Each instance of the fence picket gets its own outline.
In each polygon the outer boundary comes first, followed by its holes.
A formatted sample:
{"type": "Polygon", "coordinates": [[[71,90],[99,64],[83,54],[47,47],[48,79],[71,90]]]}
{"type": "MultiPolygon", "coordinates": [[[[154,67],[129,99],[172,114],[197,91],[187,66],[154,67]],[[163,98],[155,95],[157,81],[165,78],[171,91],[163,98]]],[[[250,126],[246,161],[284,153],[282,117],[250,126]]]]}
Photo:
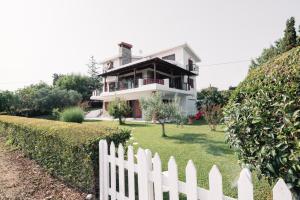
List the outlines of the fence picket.
{"type": "Polygon", "coordinates": [[[292,195],[289,189],[283,179],[280,178],[276,184],[275,185],[273,189],[273,200],[292,200],[292,195]]]}
{"type": "Polygon", "coordinates": [[[196,200],[198,199],[197,188],[197,174],[196,169],[192,160],[189,160],[187,165],[186,168],[186,190],[187,200],[196,200]]]}
{"type": "Polygon", "coordinates": [[[122,144],[120,142],[118,149],[119,168],[119,189],[120,199],[123,200],[125,196],[125,181],[124,177],[125,179],[124,172],[124,149],[122,144]]]}
{"type": "Polygon", "coordinates": [[[104,199],[104,151],[103,153],[104,143],[105,141],[104,140],[100,140],[99,145],[99,197],[100,199],[104,199]]]}
{"type": "Polygon", "coordinates": [[[209,188],[210,190],[209,195],[209,199],[214,200],[222,200],[223,198],[222,181],[222,176],[217,166],[215,165],[213,165],[213,166],[209,173],[209,188]]]}
{"type": "MultiPolygon", "coordinates": [[[[152,152],[148,149],[145,150],[145,151],[147,159],[148,169],[150,171],[154,170],[153,169],[152,162],[152,152]]],[[[148,181],[149,195],[149,200],[154,200],[154,194],[153,190],[154,192],[153,186],[154,188],[153,182],[148,181]]]]}
{"type": "Polygon", "coordinates": [[[178,170],[176,162],[173,156],[172,155],[168,163],[168,175],[169,193],[170,199],[174,200],[178,200],[179,199],[178,182],[178,170]]]}
{"type": "Polygon", "coordinates": [[[110,156],[111,160],[110,164],[111,176],[110,175],[111,179],[110,178],[111,185],[111,200],[115,200],[116,198],[116,160],[115,153],[116,153],[115,149],[115,145],[112,141],[110,147],[110,156]]]}
{"type": "Polygon", "coordinates": [[[128,190],[129,200],[135,200],[135,188],[134,171],[134,153],[133,148],[134,147],[130,146],[128,148],[128,190]]]}
{"type": "Polygon", "coordinates": [[[108,145],[106,139],[103,143],[103,154],[102,152],[104,164],[103,165],[104,176],[103,179],[104,186],[104,190],[103,195],[104,193],[104,198],[102,199],[107,200],[108,200],[109,181],[109,170],[108,153],[108,145]]]}
{"type": "Polygon", "coordinates": [[[139,147],[137,155],[138,169],[138,183],[139,199],[144,200],[149,200],[149,196],[148,177],[148,167],[146,155],[145,151],[139,147]]]}
{"type": "Polygon", "coordinates": [[[253,200],[253,187],[252,183],[251,172],[246,168],[245,168],[241,170],[240,176],[238,182],[238,200],[253,200]]]}
{"type": "Polygon", "coordinates": [[[162,180],[162,174],[161,161],[159,155],[156,153],[153,159],[153,170],[154,182],[154,186],[155,200],[163,200],[162,180]]]}

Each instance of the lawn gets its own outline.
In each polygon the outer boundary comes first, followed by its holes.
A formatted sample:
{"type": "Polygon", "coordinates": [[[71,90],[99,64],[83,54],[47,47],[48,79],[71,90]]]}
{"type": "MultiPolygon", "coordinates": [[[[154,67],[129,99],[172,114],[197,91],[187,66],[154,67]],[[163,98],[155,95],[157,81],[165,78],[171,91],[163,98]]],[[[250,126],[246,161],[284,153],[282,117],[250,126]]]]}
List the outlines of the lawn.
{"type": "MultiPolygon", "coordinates": [[[[225,142],[224,133],[221,126],[219,126],[216,132],[212,132],[206,124],[200,122],[194,125],[186,125],[183,127],[178,127],[173,124],[169,124],[166,126],[166,130],[168,137],[164,138],[161,137],[161,126],[159,125],[134,122],[126,122],[126,125],[120,126],[123,128],[132,129],[133,139],[131,142],[136,150],[140,147],[151,150],[153,154],[157,151],[161,158],[164,170],[166,170],[168,161],[170,156],[174,156],[178,165],[180,180],[185,180],[185,167],[189,159],[193,160],[194,164],[196,165],[198,178],[198,185],[205,188],[208,188],[208,174],[212,166],[215,164],[219,167],[223,178],[223,191],[225,195],[236,197],[237,195],[237,190],[236,186],[238,177],[241,169],[238,163],[237,158],[234,153],[225,142]]],[[[254,175],[253,179],[254,183],[255,199],[265,200],[266,199],[271,199],[271,187],[264,181],[258,181],[254,175]]],[[[106,121],[99,121],[95,122],[85,122],[86,124],[90,124],[94,123],[101,124],[108,126],[118,126],[118,122],[106,121]]]]}

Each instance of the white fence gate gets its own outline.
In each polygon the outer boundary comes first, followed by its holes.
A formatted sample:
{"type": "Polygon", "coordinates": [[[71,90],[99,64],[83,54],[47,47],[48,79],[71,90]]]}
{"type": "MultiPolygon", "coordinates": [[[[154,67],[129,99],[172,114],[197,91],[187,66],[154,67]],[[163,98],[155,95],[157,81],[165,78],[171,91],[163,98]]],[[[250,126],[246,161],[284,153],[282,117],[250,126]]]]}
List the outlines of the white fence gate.
{"type": "MultiPolygon", "coordinates": [[[[187,200],[235,200],[233,198],[223,195],[222,186],[222,177],[220,172],[215,164],[209,173],[209,190],[197,186],[197,174],[196,169],[191,159],[186,166],[186,182],[178,181],[178,175],[177,164],[172,156],[168,163],[168,171],[162,172],[161,161],[157,152],[153,158],[150,150],[144,150],[139,148],[136,156],[137,162],[136,162],[132,145],[128,147],[127,161],[124,158],[124,149],[122,145],[119,145],[116,158],[116,149],[113,141],[110,145],[110,151],[108,155],[108,145],[105,140],[101,140],[99,144],[99,150],[100,200],[108,200],[110,195],[111,200],[136,200],[136,192],[139,200],[163,200],[163,192],[168,192],[171,200],[179,200],[179,192],[186,195],[187,200]],[[137,174],[138,180],[136,191],[135,174],[137,174]]],[[[238,200],[253,200],[253,188],[251,174],[249,170],[245,168],[241,171],[238,183],[238,200]]],[[[273,189],[273,200],[292,200],[292,195],[284,181],[280,179],[273,189]]]]}

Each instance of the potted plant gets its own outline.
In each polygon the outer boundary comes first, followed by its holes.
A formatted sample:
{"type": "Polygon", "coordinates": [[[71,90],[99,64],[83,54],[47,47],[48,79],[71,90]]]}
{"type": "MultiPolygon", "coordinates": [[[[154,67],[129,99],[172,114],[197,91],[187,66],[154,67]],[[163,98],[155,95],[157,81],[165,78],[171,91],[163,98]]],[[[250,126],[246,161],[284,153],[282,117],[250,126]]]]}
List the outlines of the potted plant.
{"type": "Polygon", "coordinates": [[[190,114],[188,116],[188,124],[191,124],[189,125],[193,124],[193,123],[195,116],[196,115],[190,114]]]}

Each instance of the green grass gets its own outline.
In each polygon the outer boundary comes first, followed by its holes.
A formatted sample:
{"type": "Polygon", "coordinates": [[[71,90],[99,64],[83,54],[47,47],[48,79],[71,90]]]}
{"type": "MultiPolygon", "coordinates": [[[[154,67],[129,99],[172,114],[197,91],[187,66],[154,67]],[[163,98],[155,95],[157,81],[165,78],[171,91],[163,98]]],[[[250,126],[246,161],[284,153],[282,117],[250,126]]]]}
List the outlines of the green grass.
{"type": "MultiPolygon", "coordinates": [[[[237,191],[236,186],[238,177],[241,169],[238,163],[237,158],[234,153],[225,142],[224,133],[221,126],[219,126],[216,132],[210,131],[209,127],[203,123],[198,123],[194,125],[186,125],[182,128],[172,124],[166,125],[166,132],[168,136],[165,138],[161,137],[161,126],[153,124],[126,122],[126,124],[121,126],[132,130],[133,138],[135,138],[129,142],[139,144],[133,145],[136,151],[140,147],[151,150],[153,154],[158,152],[161,158],[163,166],[163,170],[167,170],[167,164],[170,156],[174,156],[178,165],[179,173],[179,179],[185,181],[185,169],[187,162],[192,159],[197,169],[198,181],[198,185],[205,188],[208,188],[208,174],[212,166],[216,164],[220,170],[223,178],[223,191],[225,195],[237,197],[237,191]]],[[[271,199],[271,188],[266,181],[258,181],[256,177],[253,175],[255,198],[260,200],[271,199]]],[[[104,121],[85,122],[84,124],[102,124],[108,126],[119,126],[116,122],[104,121]]]]}

